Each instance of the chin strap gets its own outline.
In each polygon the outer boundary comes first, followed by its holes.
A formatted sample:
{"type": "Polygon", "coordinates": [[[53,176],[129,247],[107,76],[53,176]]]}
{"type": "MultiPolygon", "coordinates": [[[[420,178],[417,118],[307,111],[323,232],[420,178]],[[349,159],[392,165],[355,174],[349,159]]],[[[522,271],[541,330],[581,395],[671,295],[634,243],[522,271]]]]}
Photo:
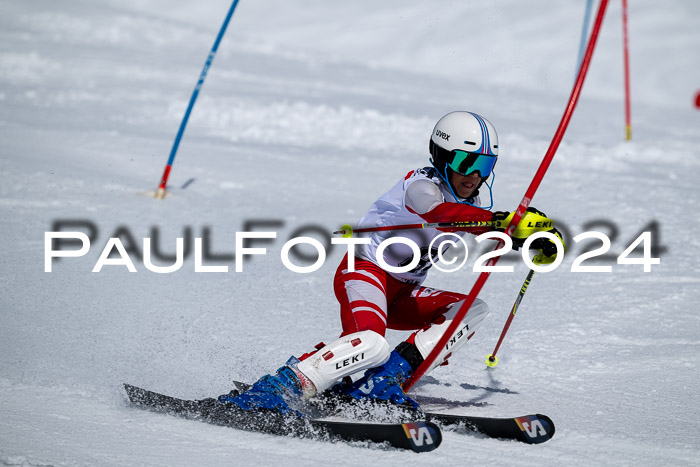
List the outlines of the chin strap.
{"type": "Polygon", "coordinates": [[[494,183],[495,179],[495,172],[496,171],[492,170],[492,175],[491,184],[489,184],[485,179],[484,183],[488,188],[489,189],[490,205],[487,207],[483,207],[483,209],[490,210],[491,210],[494,204],[493,199],[492,187],[494,183]]]}

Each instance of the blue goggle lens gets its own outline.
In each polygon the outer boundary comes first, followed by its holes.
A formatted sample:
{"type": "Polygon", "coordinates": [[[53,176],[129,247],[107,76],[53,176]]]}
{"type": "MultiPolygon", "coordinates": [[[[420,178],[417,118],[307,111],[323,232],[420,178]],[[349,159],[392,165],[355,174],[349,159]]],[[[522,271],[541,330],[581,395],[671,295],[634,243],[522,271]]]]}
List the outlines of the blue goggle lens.
{"type": "Polygon", "coordinates": [[[453,150],[454,157],[448,165],[452,170],[462,175],[468,175],[474,172],[478,172],[480,177],[486,178],[490,175],[497,160],[497,156],[493,155],[487,155],[459,150],[453,150]]]}

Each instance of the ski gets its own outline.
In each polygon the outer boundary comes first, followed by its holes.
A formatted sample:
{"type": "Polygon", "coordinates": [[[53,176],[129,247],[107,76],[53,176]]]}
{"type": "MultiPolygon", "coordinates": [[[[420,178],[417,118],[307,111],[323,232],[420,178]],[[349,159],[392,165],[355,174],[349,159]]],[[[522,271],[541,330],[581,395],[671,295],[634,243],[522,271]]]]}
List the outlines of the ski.
{"type": "Polygon", "coordinates": [[[550,418],[541,414],[528,415],[510,418],[502,418],[482,417],[424,412],[426,420],[433,422],[443,427],[449,426],[462,427],[469,431],[478,432],[494,438],[511,439],[530,444],[537,444],[545,442],[552,438],[555,432],[555,426],[550,418]]]}
{"type": "Polygon", "coordinates": [[[406,423],[373,423],[342,420],[331,420],[320,418],[300,418],[295,415],[284,415],[277,412],[248,412],[227,404],[220,403],[215,399],[187,400],[176,398],[130,385],[123,384],[131,403],[143,409],[238,429],[280,435],[287,435],[320,440],[367,441],[378,443],[386,443],[392,447],[419,452],[428,452],[437,448],[442,441],[441,430],[435,423],[423,420],[406,423]]]}
{"type": "MultiPolygon", "coordinates": [[[[427,421],[433,422],[442,427],[453,427],[458,431],[462,430],[480,433],[493,438],[517,440],[528,444],[539,444],[547,441],[553,437],[555,432],[555,426],[552,420],[548,416],[540,414],[533,414],[507,418],[483,417],[466,415],[446,414],[428,411],[423,411],[422,414],[427,421]]],[[[353,402],[339,399],[337,395],[327,392],[313,398],[326,410],[353,402]]],[[[416,401],[420,404],[428,404],[436,402],[441,405],[448,402],[457,406],[461,403],[438,398],[425,398],[417,397],[416,401]]],[[[235,390],[242,393],[249,388],[249,384],[236,380],[232,381],[235,390]]],[[[367,404],[369,400],[362,402],[367,404]]]]}

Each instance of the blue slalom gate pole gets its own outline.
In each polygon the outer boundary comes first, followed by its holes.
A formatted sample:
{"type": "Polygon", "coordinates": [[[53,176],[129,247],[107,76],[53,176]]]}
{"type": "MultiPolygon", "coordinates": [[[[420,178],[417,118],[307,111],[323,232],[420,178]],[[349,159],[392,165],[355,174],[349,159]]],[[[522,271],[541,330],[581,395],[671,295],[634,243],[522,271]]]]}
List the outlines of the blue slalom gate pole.
{"type": "Polygon", "coordinates": [[[588,33],[588,29],[590,21],[590,17],[592,8],[592,0],[587,0],[585,12],[582,29],[580,44],[579,53],[577,61],[576,70],[576,76],[578,75],[578,71],[584,55],[588,33]]]}
{"type": "Polygon", "coordinates": [[[239,0],[233,0],[232,4],[209,54],[203,68],[198,81],[194,89],[187,108],[174,141],[168,160],[156,194],[156,198],[163,199],[165,195],[167,181],[183,134],[193,107],[215,55],[239,0]]]}

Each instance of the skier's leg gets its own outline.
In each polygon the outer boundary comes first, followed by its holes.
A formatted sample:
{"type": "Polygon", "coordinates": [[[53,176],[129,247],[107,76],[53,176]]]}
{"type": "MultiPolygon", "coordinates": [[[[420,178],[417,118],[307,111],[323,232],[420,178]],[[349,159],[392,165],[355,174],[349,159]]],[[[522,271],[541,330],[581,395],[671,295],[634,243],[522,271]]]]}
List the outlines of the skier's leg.
{"type": "Polygon", "coordinates": [[[235,404],[247,410],[263,408],[276,410],[285,413],[291,410],[287,403],[302,396],[307,398],[326,389],[344,377],[385,363],[390,358],[390,348],[383,336],[386,329],[386,274],[373,263],[356,258],[355,271],[349,272],[346,257],[338,268],[334,286],[340,304],[343,333],[339,339],[328,345],[320,344],[315,351],[302,356],[301,361],[293,357],[274,375],[265,375],[243,394],[230,393],[219,397],[220,402],[235,404]]]}
{"type": "MultiPolygon", "coordinates": [[[[360,379],[353,383],[349,381],[337,385],[333,388],[335,392],[357,399],[369,398],[388,401],[414,409],[418,409],[418,404],[406,396],[400,385],[408,378],[412,369],[411,365],[396,351],[389,352],[388,344],[384,361],[370,367],[360,379]]],[[[406,289],[411,289],[415,286],[400,282],[380,270],[376,265],[370,263],[369,270],[360,271],[360,275],[365,276],[370,272],[374,276],[378,274],[371,269],[375,268],[383,273],[381,282],[384,300],[381,305],[381,313],[377,313],[375,308],[377,300],[372,302],[354,299],[357,293],[355,284],[350,283],[357,279],[345,281],[336,280],[336,294],[341,304],[341,314],[345,331],[356,323],[366,324],[375,321],[377,317],[381,318],[382,334],[386,327],[386,301],[393,301],[394,297],[406,289]],[[344,305],[344,295],[349,296],[348,305],[344,305]],[[352,319],[345,318],[352,313],[352,319]],[[368,308],[367,304],[375,305],[368,308]]],[[[356,372],[347,372],[347,376],[356,372]]],[[[371,289],[370,285],[362,287],[371,289]]],[[[360,279],[360,286],[364,281],[360,279]]],[[[342,271],[349,277],[346,271],[342,271]]]]}
{"type": "Polygon", "coordinates": [[[389,345],[383,337],[386,329],[387,289],[387,280],[391,280],[381,268],[371,262],[356,258],[354,271],[349,271],[347,254],[337,269],[334,281],[334,291],[340,306],[341,321],[343,328],[343,332],[338,340],[317,350],[314,354],[304,356],[296,368],[312,381],[316,391],[321,392],[342,379],[363,370],[381,365],[389,359],[390,349],[389,345]]]}
{"type": "MultiPolygon", "coordinates": [[[[476,299],[472,305],[468,312],[445,345],[434,362],[425,374],[438,366],[446,363],[448,358],[456,352],[470,340],[489,312],[487,304],[480,299],[476,299]]],[[[413,341],[423,360],[429,355],[452,322],[455,315],[464,301],[460,301],[451,305],[450,309],[443,315],[445,320],[440,320],[429,327],[415,332],[413,341]]]]}
{"type": "MultiPolygon", "coordinates": [[[[414,369],[418,367],[436,346],[438,342],[452,322],[457,312],[467,296],[462,294],[421,287],[415,287],[410,293],[399,295],[389,308],[388,319],[389,327],[393,329],[421,328],[412,334],[407,340],[397,346],[397,350],[411,365],[414,369]]],[[[487,303],[477,298],[440,353],[429,371],[446,362],[448,358],[462,347],[474,334],[485,318],[489,311],[487,303]]]]}
{"type": "Polygon", "coordinates": [[[371,262],[356,258],[354,271],[349,271],[347,254],[336,271],[334,282],[334,291],[340,307],[341,322],[344,335],[365,330],[372,330],[384,337],[387,325],[387,281],[391,282],[392,278],[378,266],[371,262]]]}
{"type": "MultiPolygon", "coordinates": [[[[348,386],[339,389],[343,392],[359,399],[366,396],[391,400],[399,404],[412,405],[417,409],[417,404],[405,395],[400,386],[422,363],[435,347],[447,328],[452,322],[458,310],[466,296],[422,287],[403,288],[389,308],[388,318],[389,328],[408,329],[422,328],[412,334],[407,341],[402,342],[391,353],[390,359],[381,367],[368,370],[363,378],[348,386]],[[383,383],[387,379],[391,382],[388,390],[384,389],[383,383]],[[379,392],[379,397],[371,395],[379,392]]],[[[469,340],[488,313],[488,306],[481,300],[477,299],[429,370],[439,365],[444,364],[449,356],[460,348],[469,340]]]]}
{"type": "Polygon", "coordinates": [[[219,397],[220,402],[235,404],[246,410],[269,409],[285,413],[293,411],[288,404],[296,399],[308,398],[326,389],[345,376],[380,365],[389,359],[390,347],[385,338],[373,331],[367,330],[347,335],[322,348],[301,362],[293,356],[273,375],[267,374],[253,384],[250,389],[241,394],[234,391],[219,397]]]}
{"type": "Polygon", "coordinates": [[[361,371],[381,365],[389,359],[390,347],[385,338],[374,331],[367,330],[346,335],[323,347],[317,352],[297,364],[296,369],[313,383],[313,388],[306,393],[309,397],[318,392],[322,392],[345,377],[361,371]]]}

